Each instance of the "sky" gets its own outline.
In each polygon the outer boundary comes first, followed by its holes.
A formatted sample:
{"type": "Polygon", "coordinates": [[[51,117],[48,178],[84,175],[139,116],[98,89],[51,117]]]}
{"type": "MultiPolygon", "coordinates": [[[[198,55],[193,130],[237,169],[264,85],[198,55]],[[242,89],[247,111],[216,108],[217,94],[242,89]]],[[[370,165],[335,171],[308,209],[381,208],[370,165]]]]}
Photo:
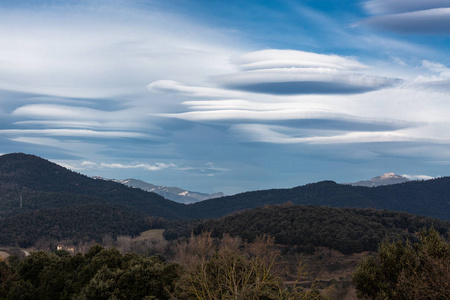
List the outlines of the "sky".
{"type": "Polygon", "coordinates": [[[0,154],[21,152],[38,155],[82,174],[120,179],[135,178],[159,185],[182,187],[193,191],[235,193],[251,190],[292,187],[323,180],[333,180],[340,183],[360,181],[390,172],[416,179],[450,176],[450,0],[372,0],[368,1],[326,0],[229,0],[160,0],[70,1],[16,0],[0,1],[0,154]]]}

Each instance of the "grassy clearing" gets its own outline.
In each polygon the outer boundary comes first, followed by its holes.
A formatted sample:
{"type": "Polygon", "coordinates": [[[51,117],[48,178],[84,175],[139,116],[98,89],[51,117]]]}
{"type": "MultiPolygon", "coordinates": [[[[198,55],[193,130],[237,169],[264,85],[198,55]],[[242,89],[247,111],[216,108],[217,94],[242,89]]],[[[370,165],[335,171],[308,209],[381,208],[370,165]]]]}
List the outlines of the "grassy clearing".
{"type": "Polygon", "coordinates": [[[163,233],[165,229],[153,229],[142,232],[138,237],[137,237],[133,240],[142,241],[140,240],[158,239],[164,239],[163,234],[163,233]]]}

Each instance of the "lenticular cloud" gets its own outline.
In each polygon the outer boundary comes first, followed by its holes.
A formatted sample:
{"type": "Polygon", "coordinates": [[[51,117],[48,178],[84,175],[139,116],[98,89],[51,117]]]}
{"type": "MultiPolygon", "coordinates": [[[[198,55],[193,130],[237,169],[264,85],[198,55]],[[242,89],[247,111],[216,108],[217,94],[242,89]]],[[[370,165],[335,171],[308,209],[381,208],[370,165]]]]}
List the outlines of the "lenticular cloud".
{"type": "Polygon", "coordinates": [[[249,53],[235,57],[232,61],[240,70],[240,72],[214,77],[218,84],[225,88],[249,92],[282,95],[309,94],[351,94],[368,92],[388,87],[397,84],[401,80],[365,74],[364,72],[368,67],[360,63],[356,59],[334,55],[327,55],[291,50],[265,50],[249,53]]]}
{"type": "Polygon", "coordinates": [[[395,1],[379,0],[367,1],[365,7],[368,12],[374,16],[362,21],[360,24],[387,30],[405,33],[450,34],[450,0],[399,0],[395,1]]]}

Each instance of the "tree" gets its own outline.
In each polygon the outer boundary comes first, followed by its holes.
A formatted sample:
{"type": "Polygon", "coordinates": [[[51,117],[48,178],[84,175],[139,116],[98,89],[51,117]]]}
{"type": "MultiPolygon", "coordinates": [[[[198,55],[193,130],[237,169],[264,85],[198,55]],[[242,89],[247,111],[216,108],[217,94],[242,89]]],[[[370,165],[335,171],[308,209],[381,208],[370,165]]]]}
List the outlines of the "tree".
{"type": "Polygon", "coordinates": [[[419,243],[413,244],[409,241],[405,243],[397,242],[386,240],[382,243],[376,256],[370,256],[363,259],[360,263],[353,277],[353,281],[356,286],[358,296],[363,298],[374,299],[446,299],[450,293],[450,245],[449,241],[439,235],[435,229],[421,232],[419,236],[419,243]]]}
{"type": "Polygon", "coordinates": [[[267,236],[257,237],[253,243],[242,242],[240,238],[225,235],[221,241],[212,238],[210,232],[204,232],[198,236],[192,236],[187,243],[180,244],[178,258],[184,272],[178,284],[178,299],[206,299],[210,300],[229,299],[243,300],[270,299],[327,299],[315,290],[307,291],[297,285],[289,289],[284,285],[280,277],[276,275],[276,265],[280,259],[280,252],[274,244],[274,238],[267,236]]]}

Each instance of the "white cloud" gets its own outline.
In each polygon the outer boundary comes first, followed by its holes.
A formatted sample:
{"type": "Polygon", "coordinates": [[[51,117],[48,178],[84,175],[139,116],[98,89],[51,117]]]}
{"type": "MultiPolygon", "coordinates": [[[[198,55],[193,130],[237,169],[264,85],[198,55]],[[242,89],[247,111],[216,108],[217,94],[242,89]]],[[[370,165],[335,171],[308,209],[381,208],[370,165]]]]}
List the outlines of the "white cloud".
{"type": "Polygon", "coordinates": [[[259,51],[246,53],[232,57],[231,61],[242,70],[255,70],[266,69],[289,68],[315,68],[338,69],[343,69],[352,70],[369,68],[352,57],[346,57],[330,54],[332,55],[327,55],[309,52],[294,50],[267,49],[259,51]]]}
{"type": "Polygon", "coordinates": [[[360,73],[361,69],[368,68],[354,59],[335,55],[328,55],[292,50],[275,50],[274,49],[247,53],[236,57],[232,60],[244,71],[214,77],[215,82],[228,89],[234,89],[249,92],[283,95],[308,94],[345,94],[362,93],[393,86],[401,82],[401,80],[360,73]]]}
{"type": "Polygon", "coordinates": [[[158,162],[153,164],[145,163],[133,163],[129,164],[117,163],[106,163],[104,162],[98,163],[90,161],[84,161],[77,166],[72,166],[78,170],[94,169],[98,170],[103,169],[140,169],[148,171],[158,171],[170,168],[174,168],[177,166],[172,163],[164,163],[158,162]]]}
{"type": "Polygon", "coordinates": [[[107,118],[108,112],[89,108],[68,106],[49,104],[33,104],[20,107],[16,109],[11,113],[13,116],[40,118],[61,119],[65,120],[69,119],[84,120],[89,120],[103,118],[107,118]]]}
{"type": "Polygon", "coordinates": [[[107,138],[144,138],[149,137],[145,134],[136,132],[118,131],[99,131],[84,129],[0,129],[0,135],[34,135],[48,136],[69,137],[84,137],[107,138]]]}
{"type": "Polygon", "coordinates": [[[448,68],[444,65],[440,63],[428,61],[429,60],[423,60],[422,63],[422,67],[429,70],[439,74],[441,80],[442,79],[449,79],[450,77],[450,68],[448,68]]]}
{"type": "Polygon", "coordinates": [[[280,126],[256,124],[240,124],[231,126],[230,131],[237,135],[249,140],[256,142],[260,142],[282,144],[332,144],[373,143],[406,142],[440,144],[450,144],[450,133],[440,134],[447,129],[447,124],[440,128],[425,126],[417,128],[412,128],[388,131],[364,131],[338,132],[330,130],[310,130],[298,129],[280,126]]]}
{"type": "Polygon", "coordinates": [[[115,110],[107,110],[95,109],[84,107],[53,104],[32,104],[19,107],[12,111],[11,116],[22,121],[13,122],[14,124],[23,127],[35,128],[36,125],[43,126],[49,128],[78,128],[93,129],[140,130],[145,129],[149,130],[151,128],[153,132],[157,131],[157,127],[147,124],[147,118],[144,113],[147,109],[144,107],[136,108],[130,108],[115,110]]]}
{"type": "Polygon", "coordinates": [[[81,164],[82,167],[96,167],[99,165],[95,163],[90,161],[83,161],[81,164]]]}
{"type": "Polygon", "coordinates": [[[190,173],[198,174],[203,175],[210,176],[214,176],[219,173],[226,172],[224,171],[229,171],[229,169],[223,168],[219,168],[214,166],[214,163],[210,162],[206,163],[206,166],[192,167],[194,166],[182,166],[177,168],[177,170],[184,171],[190,173]]]}
{"type": "Polygon", "coordinates": [[[184,96],[192,97],[211,98],[223,98],[236,97],[240,95],[240,93],[225,90],[216,88],[205,87],[187,86],[175,81],[169,80],[158,80],[147,85],[147,88],[151,91],[158,92],[175,93],[184,96]]]}
{"type": "Polygon", "coordinates": [[[145,87],[149,81],[155,81],[165,77],[186,82],[206,77],[213,71],[220,72],[231,70],[226,59],[235,53],[236,42],[218,30],[202,26],[178,16],[163,13],[154,9],[149,13],[140,11],[123,2],[114,5],[97,7],[93,5],[87,9],[81,6],[68,5],[64,7],[46,7],[46,10],[4,9],[0,13],[0,34],[2,41],[0,52],[0,89],[7,90],[65,97],[108,99],[133,95],[145,95],[145,87]]]}
{"type": "Polygon", "coordinates": [[[408,178],[410,180],[430,180],[436,178],[431,176],[425,175],[412,175],[404,174],[401,176],[408,178]]]}
{"type": "Polygon", "coordinates": [[[420,89],[425,89],[437,91],[446,93],[450,92],[450,69],[443,64],[426,60],[422,60],[421,68],[429,72],[424,72],[415,78],[410,84],[420,89]]]}
{"type": "Polygon", "coordinates": [[[68,163],[53,160],[53,162],[67,169],[74,171],[81,171],[85,169],[78,167],[77,167],[70,164],[66,164],[68,163]]]}
{"type": "Polygon", "coordinates": [[[141,169],[149,171],[156,171],[169,168],[175,167],[175,164],[156,163],[152,165],[150,164],[145,163],[131,164],[125,165],[127,164],[113,163],[100,163],[99,167],[103,168],[122,169],[141,169]]]}

